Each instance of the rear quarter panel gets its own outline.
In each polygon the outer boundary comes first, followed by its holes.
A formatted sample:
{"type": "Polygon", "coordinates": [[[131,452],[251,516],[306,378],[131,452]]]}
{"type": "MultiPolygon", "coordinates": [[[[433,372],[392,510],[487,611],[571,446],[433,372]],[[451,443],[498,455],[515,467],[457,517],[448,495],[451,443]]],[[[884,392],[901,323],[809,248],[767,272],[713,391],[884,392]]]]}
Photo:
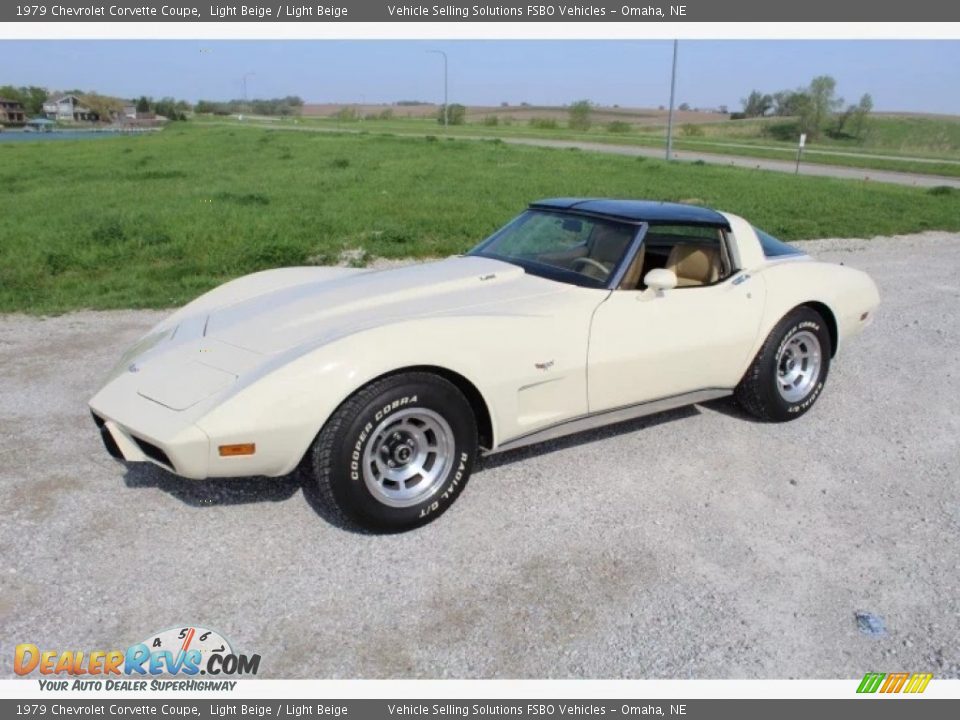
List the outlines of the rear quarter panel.
{"type": "Polygon", "coordinates": [[[818,303],[827,307],[836,324],[837,341],[834,353],[848,340],[860,332],[872,321],[874,312],[879,303],[879,293],[873,280],[864,272],[842,265],[818,261],[804,255],[767,258],[751,224],[743,218],[729,213],[723,213],[731,228],[732,247],[737,265],[745,273],[750,274],[752,282],[763,282],[765,297],[765,306],[755,346],[749,356],[750,362],[778,321],[793,309],[801,305],[818,303]]]}
{"type": "Polygon", "coordinates": [[[866,273],[845,266],[805,259],[773,261],[751,272],[754,278],[765,284],[766,300],[760,333],[752,357],[780,319],[797,306],[814,303],[826,305],[836,322],[837,341],[834,353],[872,321],[874,312],[879,303],[879,294],[873,281],[866,273]]]}

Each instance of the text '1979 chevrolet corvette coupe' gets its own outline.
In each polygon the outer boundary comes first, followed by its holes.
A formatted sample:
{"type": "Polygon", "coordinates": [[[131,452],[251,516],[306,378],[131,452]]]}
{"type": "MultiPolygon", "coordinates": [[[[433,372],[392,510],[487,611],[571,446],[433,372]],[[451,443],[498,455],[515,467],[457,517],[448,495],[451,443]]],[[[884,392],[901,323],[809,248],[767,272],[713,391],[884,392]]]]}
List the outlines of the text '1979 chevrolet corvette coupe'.
{"type": "Polygon", "coordinates": [[[233,280],[205,294],[164,320],[126,352],[90,405],[109,452],[129,462],[152,462],[188,478],[286,475],[299,468],[310,476],[330,511],[369,529],[396,531],[414,527],[438,517],[464,489],[478,451],[492,453],[582,430],[732,394],[749,413],[768,421],[787,421],[805,414],[819,397],[837,349],[869,323],[880,299],[873,281],[861,271],[819,261],[755,228],[741,217],[700,207],[660,202],[598,199],[552,199],[538,202],[464,256],[387,270],[309,267],[268,270],[233,280]]]}

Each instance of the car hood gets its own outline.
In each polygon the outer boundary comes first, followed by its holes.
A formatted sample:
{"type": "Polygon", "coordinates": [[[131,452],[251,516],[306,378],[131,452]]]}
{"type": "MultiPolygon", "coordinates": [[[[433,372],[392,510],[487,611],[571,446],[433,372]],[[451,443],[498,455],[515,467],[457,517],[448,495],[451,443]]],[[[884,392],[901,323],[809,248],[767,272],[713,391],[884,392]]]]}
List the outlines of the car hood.
{"type": "Polygon", "coordinates": [[[274,289],[211,311],[205,321],[204,337],[263,354],[280,353],[300,345],[314,344],[379,325],[431,315],[458,313],[474,308],[484,312],[498,312],[495,306],[522,312],[521,300],[553,292],[562,292],[567,286],[525,274],[522,268],[496,260],[477,257],[456,257],[439,261],[386,270],[350,273],[322,281],[300,283],[274,289]]]}

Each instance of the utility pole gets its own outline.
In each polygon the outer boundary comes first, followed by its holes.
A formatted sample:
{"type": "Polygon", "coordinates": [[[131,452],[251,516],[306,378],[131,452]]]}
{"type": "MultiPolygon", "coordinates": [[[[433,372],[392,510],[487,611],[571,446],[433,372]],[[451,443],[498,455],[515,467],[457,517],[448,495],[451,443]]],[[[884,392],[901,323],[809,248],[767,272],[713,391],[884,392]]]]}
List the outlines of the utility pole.
{"type": "Polygon", "coordinates": [[[675,95],[676,79],[678,44],[678,40],[674,39],[671,83],[670,100],[668,118],[666,156],[667,161],[671,161],[672,149],[672,135],[675,95]]]}
{"type": "Polygon", "coordinates": [[[247,83],[248,76],[249,77],[255,76],[255,73],[249,72],[244,74],[242,78],[243,97],[246,104],[249,100],[248,96],[247,83]]]}
{"type": "Polygon", "coordinates": [[[427,50],[428,53],[438,54],[443,57],[444,69],[444,129],[446,130],[448,126],[448,111],[449,107],[448,100],[448,60],[447,55],[444,51],[436,50],[427,50]]]}

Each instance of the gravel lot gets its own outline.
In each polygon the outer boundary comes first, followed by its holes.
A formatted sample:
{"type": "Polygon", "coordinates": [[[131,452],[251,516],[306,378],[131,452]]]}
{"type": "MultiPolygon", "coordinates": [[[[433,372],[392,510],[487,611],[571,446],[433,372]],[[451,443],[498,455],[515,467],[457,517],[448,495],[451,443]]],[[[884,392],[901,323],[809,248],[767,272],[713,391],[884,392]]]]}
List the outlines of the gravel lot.
{"type": "Polygon", "coordinates": [[[126,468],[107,457],[84,404],[121,350],[160,317],[160,312],[83,312],[54,318],[0,317],[0,547],[0,676],[12,675],[13,645],[24,641],[62,650],[125,647],[160,629],[190,623],[219,629],[241,651],[262,654],[262,677],[861,677],[865,671],[925,671],[960,678],[960,416],[949,394],[960,384],[960,236],[930,233],[918,236],[809,243],[813,253],[870,271],[884,300],[875,325],[843,349],[815,411],[790,425],[758,425],[723,400],[488,459],[454,507],[438,522],[405,536],[375,537],[339,529],[316,514],[311,493],[290,480],[192,482],[148,466],[126,468]],[[858,611],[881,617],[886,630],[873,636],[858,626],[858,611]]]}

